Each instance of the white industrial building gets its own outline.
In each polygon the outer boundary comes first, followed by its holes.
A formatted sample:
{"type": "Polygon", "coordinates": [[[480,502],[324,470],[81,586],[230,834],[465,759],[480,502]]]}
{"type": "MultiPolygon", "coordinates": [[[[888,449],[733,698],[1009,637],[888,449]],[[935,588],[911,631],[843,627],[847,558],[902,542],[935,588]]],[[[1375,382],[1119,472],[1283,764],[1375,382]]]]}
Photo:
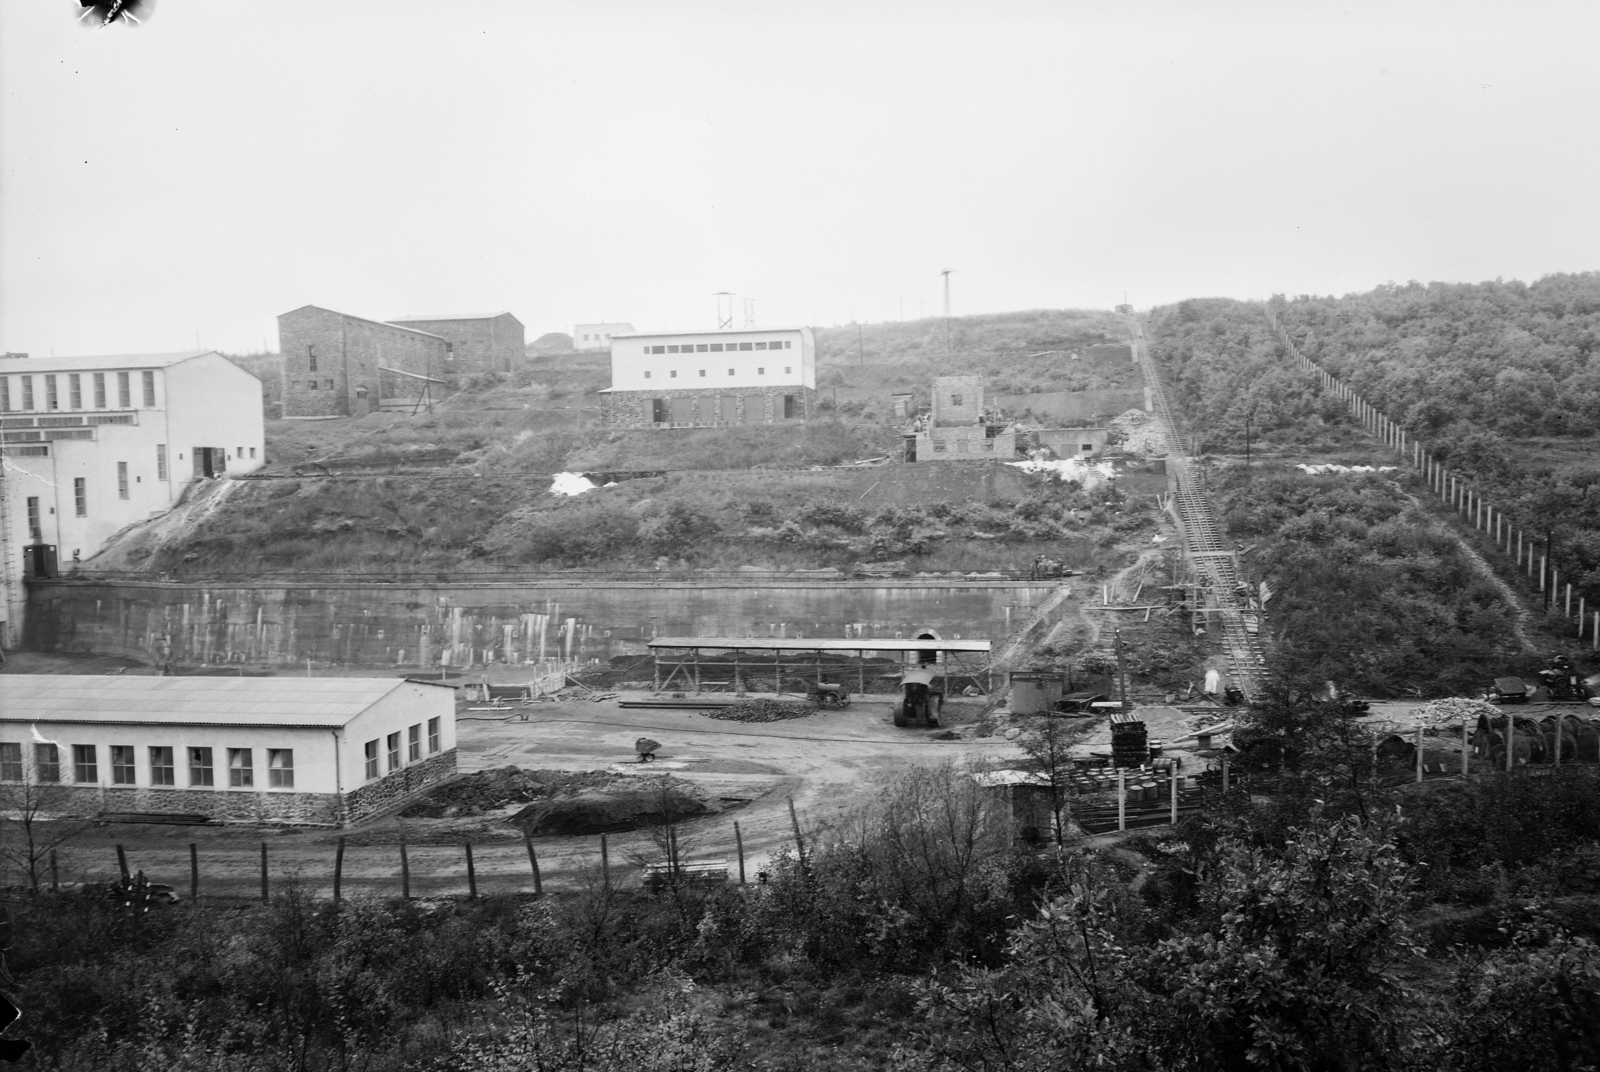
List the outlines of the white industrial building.
{"type": "Polygon", "coordinates": [[[812,414],[815,402],[815,344],[809,327],[734,331],[617,335],[611,341],[612,383],[602,394],[602,418],[605,423],[625,427],[711,427],[805,419],[812,414]]]}
{"type": "Polygon", "coordinates": [[[261,383],[255,376],[210,350],[167,354],[52,358],[0,357],[0,563],[0,645],[15,646],[20,636],[21,578],[26,568],[47,573],[52,556],[63,569],[96,553],[118,530],[169,510],[192,481],[252,472],[264,463],[264,428],[261,383]]]}
{"type": "Polygon", "coordinates": [[[45,813],[87,816],[106,814],[190,814],[237,822],[349,823],[382,811],[455,773],[456,741],[454,689],[434,683],[380,678],[286,678],[19,675],[0,675],[0,808],[15,807],[23,785],[45,813]]]}
{"type": "Polygon", "coordinates": [[[575,324],[572,331],[573,349],[578,350],[595,350],[608,348],[614,336],[634,334],[635,330],[631,323],[621,322],[602,323],[575,324]]]}

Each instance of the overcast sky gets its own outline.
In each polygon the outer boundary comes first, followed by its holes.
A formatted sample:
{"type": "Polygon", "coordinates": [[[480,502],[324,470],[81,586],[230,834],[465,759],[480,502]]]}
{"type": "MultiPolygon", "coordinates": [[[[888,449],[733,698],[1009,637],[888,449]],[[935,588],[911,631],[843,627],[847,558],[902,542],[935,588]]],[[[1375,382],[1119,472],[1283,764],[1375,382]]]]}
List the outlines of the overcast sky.
{"type": "Polygon", "coordinates": [[[973,2],[575,1],[161,0],[138,27],[80,28],[74,0],[0,0],[1,348],[46,355],[276,347],[276,315],[309,302],[366,317],[512,310],[534,336],[589,320],[627,320],[641,330],[714,326],[717,290],[752,298],[761,326],[904,319],[941,312],[940,270],[950,267],[955,314],[1047,307],[1147,306],[1193,296],[1343,293],[1406,279],[1468,281],[1600,269],[1600,4],[1512,3],[973,2]]]}

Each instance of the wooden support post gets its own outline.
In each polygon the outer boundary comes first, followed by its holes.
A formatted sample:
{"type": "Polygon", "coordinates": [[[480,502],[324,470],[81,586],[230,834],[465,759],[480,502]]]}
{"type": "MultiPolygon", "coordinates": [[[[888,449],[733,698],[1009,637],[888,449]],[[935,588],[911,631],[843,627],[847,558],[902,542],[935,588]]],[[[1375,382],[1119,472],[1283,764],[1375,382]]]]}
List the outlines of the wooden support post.
{"type": "Polygon", "coordinates": [[[1539,562],[1539,590],[1542,594],[1546,589],[1547,555],[1541,554],[1539,562]]]}
{"type": "Polygon", "coordinates": [[[601,833],[600,841],[603,889],[610,891],[609,858],[607,836],[601,833]]]}
{"type": "Polygon", "coordinates": [[[49,855],[50,879],[50,888],[52,893],[59,893],[59,874],[57,852],[56,848],[51,848],[49,855]]]}
{"type": "Polygon", "coordinates": [[[699,648],[693,648],[692,654],[693,691],[697,696],[701,691],[700,666],[700,652],[699,648]]]}
{"type": "Polygon", "coordinates": [[[342,835],[337,839],[333,886],[333,899],[336,904],[342,901],[342,870],[346,845],[346,838],[342,835]]]}
{"type": "Polygon", "coordinates": [[[1126,772],[1124,768],[1118,767],[1117,772],[1118,818],[1118,832],[1126,831],[1126,772]]]}
{"type": "Polygon", "coordinates": [[[1464,719],[1462,725],[1461,754],[1461,773],[1464,778],[1469,772],[1469,722],[1464,719]]]}
{"type": "Polygon", "coordinates": [[[1176,759],[1175,758],[1173,764],[1169,769],[1170,817],[1171,824],[1176,825],[1178,821],[1179,797],[1178,770],[1176,759]]]}
{"type": "Polygon", "coordinates": [[[542,895],[542,880],[536,854],[531,837],[530,824],[524,823],[522,830],[525,846],[529,861],[534,883],[534,891],[536,895],[542,895]]]}
{"type": "Polygon", "coordinates": [[[1565,597],[1564,616],[1571,617],[1572,593],[1572,586],[1569,582],[1565,587],[1565,597]]]}
{"type": "Polygon", "coordinates": [[[1600,651],[1600,610],[1593,611],[1593,627],[1591,631],[1592,645],[1594,650],[1600,651]]]}
{"type": "Polygon", "coordinates": [[[781,696],[783,691],[781,677],[781,651],[775,649],[774,654],[775,680],[775,694],[781,696]]]}
{"type": "Polygon", "coordinates": [[[746,884],[745,861],[740,824],[736,820],[733,824],[735,836],[738,865],[739,884],[742,886],[746,884]]]}
{"type": "Polygon", "coordinates": [[[660,654],[659,649],[652,648],[653,667],[654,675],[654,692],[660,693],[661,689],[660,662],[660,654]]]}
{"type": "Polygon", "coordinates": [[[1504,741],[1505,745],[1506,766],[1505,768],[1508,774],[1514,769],[1514,728],[1512,715],[1508,712],[1506,717],[1504,741]]]}
{"type": "Polygon", "coordinates": [[[267,844],[263,841],[260,845],[260,883],[261,899],[263,903],[268,903],[270,899],[269,894],[268,860],[267,844]]]}
{"type": "Polygon", "coordinates": [[[1423,727],[1419,722],[1416,732],[1416,781],[1420,784],[1424,779],[1424,734],[1423,727]]]}
{"type": "Polygon", "coordinates": [[[478,896],[473,854],[471,843],[467,841],[464,845],[469,889],[469,899],[476,900],[478,896]]]}
{"type": "Polygon", "coordinates": [[[788,808],[794,833],[798,854],[802,863],[804,862],[804,844],[795,806],[791,796],[788,800],[788,808]]]}
{"type": "Polygon", "coordinates": [[[858,651],[858,695],[865,695],[865,677],[864,648],[858,651]]]}
{"type": "Polygon", "coordinates": [[[118,842],[115,847],[121,879],[125,882],[130,881],[130,871],[127,862],[124,846],[118,842]]]}
{"type": "Polygon", "coordinates": [[[401,865],[402,895],[403,899],[409,900],[411,896],[408,856],[406,843],[402,839],[399,843],[401,865]]]}
{"type": "Polygon", "coordinates": [[[1225,754],[1221,759],[1222,781],[1222,790],[1225,794],[1229,789],[1229,758],[1225,754]]]}
{"type": "Polygon", "coordinates": [[[190,869],[191,903],[197,902],[200,886],[200,874],[198,862],[197,844],[193,842],[189,843],[190,869]]]}

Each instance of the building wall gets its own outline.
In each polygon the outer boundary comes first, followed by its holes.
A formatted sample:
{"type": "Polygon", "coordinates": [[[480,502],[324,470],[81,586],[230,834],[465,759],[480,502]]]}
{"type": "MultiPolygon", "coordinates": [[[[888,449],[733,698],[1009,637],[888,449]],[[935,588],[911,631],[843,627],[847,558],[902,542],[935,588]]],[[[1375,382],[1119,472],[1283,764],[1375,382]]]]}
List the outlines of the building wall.
{"type": "Polygon", "coordinates": [[[417,763],[432,760],[440,753],[453,750],[456,746],[455,691],[446,686],[406,682],[352,719],[345,727],[340,757],[342,786],[347,793],[378,781],[366,776],[364,747],[367,742],[377,741],[379,755],[379,778],[384,779],[417,763]],[[399,767],[391,769],[386,752],[387,736],[399,732],[401,748],[399,767]],[[407,750],[408,730],[418,726],[422,753],[419,760],[411,761],[407,750]],[[438,717],[440,724],[440,740],[437,752],[428,749],[427,722],[438,717]]]}
{"type": "Polygon", "coordinates": [[[1080,428],[1076,429],[1044,429],[1026,433],[1024,437],[1025,447],[1030,447],[1035,443],[1043,447],[1049,447],[1058,457],[1085,456],[1098,456],[1106,450],[1109,432],[1105,428],[1080,428]]]}
{"type": "Polygon", "coordinates": [[[982,419],[984,405],[982,376],[937,376],[933,382],[931,419],[934,426],[947,425],[975,424],[982,419]]]}
{"type": "Polygon", "coordinates": [[[929,428],[916,435],[916,460],[920,462],[936,460],[994,460],[1009,461],[1015,458],[1017,434],[1007,432],[988,438],[982,425],[962,428],[929,428]]]}
{"type": "Polygon", "coordinates": [[[494,372],[511,373],[523,368],[526,356],[524,326],[511,314],[503,313],[498,316],[454,319],[405,319],[390,322],[398,325],[435,335],[451,343],[453,351],[446,363],[447,370],[458,375],[467,375],[494,372]]]}
{"type": "Polygon", "coordinates": [[[1068,392],[1048,392],[994,396],[992,400],[997,407],[1011,414],[1019,415],[1029,412],[1037,419],[1059,422],[1094,422],[1116,416],[1134,408],[1147,409],[1144,390],[1139,388],[1068,392]]]}
{"type": "Polygon", "coordinates": [[[437,377],[451,367],[446,340],[414,329],[375,322],[308,305],[279,316],[279,346],[284,362],[283,414],[287,417],[326,416],[358,416],[378,406],[381,388],[379,366],[437,377]],[[315,355],[316,371],[310,368],[315,355]]]}
{"type": "Polygon", "coordinates": [[[755,388],[714,388],[644,391],[614,391],[601,395],[601,419],[604,424],[620,427],[703,427],[782,422],[786,419],[805,420],[815,413],[815,390],[807,387],[773,385],[755,388]],[[654,420],[654,401],[665,401],[669,421],[658,424],[654,420]],[[795,417],[785,418],[785,396],[794,397],[795,417]]]}
{"type": "Polygon", "coordinates": [[[614,337],[611,345],[612,391],[655,391],[712,388],[732,390],[773,387],[815,388],[815,345],[809,328],[649,335],[645,334],[614,337]]]}
{"type": "Polygon", "coordinates": [[[615,323],[594,323],[574,325],[572,334],[573,348],[577,350],[590,350],[609,349],[613,335],[631,335],[635,333],[633,324],[617,322],[615,323]]]}

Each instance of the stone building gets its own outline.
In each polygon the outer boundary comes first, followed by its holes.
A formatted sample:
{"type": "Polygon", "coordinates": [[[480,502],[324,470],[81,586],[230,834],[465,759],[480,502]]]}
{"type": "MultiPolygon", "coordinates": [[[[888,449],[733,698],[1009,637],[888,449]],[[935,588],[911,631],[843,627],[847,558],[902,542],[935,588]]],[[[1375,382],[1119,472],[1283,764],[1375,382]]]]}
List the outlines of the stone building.
{"type": "Polygon", "coordinates": [[[985,411],[983,381],[980,375],[938,377],[934,379],[928,415],[918,421],[904,436],[907,461],[1014,459],[1018,438],[1013,427],[987,417],[985,411]]]}
{"type": "Polygon", "coordinates": [[[512,373],[522,368],[526,359],[525,328],[512,313],[503,312],[484,314],[421,317],[413,316],[393,318],[387,323],[432,334],[446,340],[448,371],[461,376],[489,372],[512,373]]]}
{"type": "Polygon", "coordinates": [[[0,808],[13,811],[29,799],[44,813],[87,816],[111,813],[197,814],[232,822],[288,822],[342,825],[380,812],[453,774],[457,765],[454,690],[434,683],[389,679],[4,675],[0,677],[0,808]]]}
{"type": "Polygon", "coordinates": [[[810,328],[616,335],[611,344],[612,386],[602,392],[602,422],[613,426],[654,428],[713,427],[807,419],[815,407],[815,349],[810,328]]]}
{"type": "Polygon", "coordinates": [[[363,416],[379,408],[386,391],[400,392],[402,383],[417,382],[414,377],[440,378],[453,369],[452,345],[446,338],[408,326],[389,324],[307,305],[279,316],[279,351],[283,359],[283,417],[363,416]]]}

